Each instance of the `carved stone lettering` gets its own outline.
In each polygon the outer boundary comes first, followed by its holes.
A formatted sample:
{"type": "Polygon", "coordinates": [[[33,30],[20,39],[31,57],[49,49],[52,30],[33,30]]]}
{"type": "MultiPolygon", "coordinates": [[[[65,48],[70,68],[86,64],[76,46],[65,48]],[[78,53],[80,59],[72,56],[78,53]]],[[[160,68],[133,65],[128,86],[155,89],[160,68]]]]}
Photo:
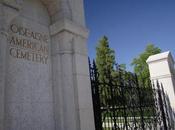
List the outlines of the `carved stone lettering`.
{"type": "Polygon", "coordinates": [[[10,30],[12,34],[13,35],[9,36],[9,43],[10,47],[9,50],[10,56],[14,57],[12,58],[22,59],[26,60],[43,64],[47,64],[49,55],[48,38],[48,36],[44,34],[37,32],[32,31],[32,30],[25,27],[18,26],[18,25],[13,24],[10,26],[10,30]]]}

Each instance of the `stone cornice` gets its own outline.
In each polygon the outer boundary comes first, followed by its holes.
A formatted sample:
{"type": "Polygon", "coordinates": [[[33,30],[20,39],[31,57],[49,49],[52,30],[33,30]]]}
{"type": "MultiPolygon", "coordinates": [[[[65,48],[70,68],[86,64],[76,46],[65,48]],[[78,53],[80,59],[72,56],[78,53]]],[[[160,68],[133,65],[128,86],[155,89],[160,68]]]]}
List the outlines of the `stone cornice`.
{"type": "Polygon", "coordinates": [[[63,31],[67,31],[74,34],[78,35],[84,38],[87,38],[89,33],[88,29],[80,25],[78,25],[75,23],[67,19],[62,20],[58,21],[50,26],[50,32],[51,36],[55,35],[63,31]]]}
{"type": "Polygon", "coordinates": [[[171,74],[167,74],[165,75],[158,76],[152,77],[151,76],[151,80],[154,80],[161,79],[175,77],[171,74]]]}

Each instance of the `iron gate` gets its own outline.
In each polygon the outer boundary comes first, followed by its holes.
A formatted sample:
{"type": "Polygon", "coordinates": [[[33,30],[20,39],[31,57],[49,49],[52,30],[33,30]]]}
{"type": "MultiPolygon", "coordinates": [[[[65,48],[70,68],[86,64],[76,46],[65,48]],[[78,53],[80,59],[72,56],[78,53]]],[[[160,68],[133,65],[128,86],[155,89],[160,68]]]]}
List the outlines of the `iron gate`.
{"type": "Polygon", "coordinates": [[[138,83],[137,76],[131,73],[121,70],[119,66],[115,71],[117,72],[117,77],[112,77],[110,72],[107,72],[106,75],[108,79],[107,81],[99,81],[99,75],[94,61],[93,65],[90,65],[90,76],[91,80],[92,92],[94,110],[95,124],[96,130],[174,130],[173,118],[172,113],[173,113],[168,101],[167,97],[164,92],[163,87],[158,83],[155,85],[149,84],[145,85],[141,85],[138,83]]]}

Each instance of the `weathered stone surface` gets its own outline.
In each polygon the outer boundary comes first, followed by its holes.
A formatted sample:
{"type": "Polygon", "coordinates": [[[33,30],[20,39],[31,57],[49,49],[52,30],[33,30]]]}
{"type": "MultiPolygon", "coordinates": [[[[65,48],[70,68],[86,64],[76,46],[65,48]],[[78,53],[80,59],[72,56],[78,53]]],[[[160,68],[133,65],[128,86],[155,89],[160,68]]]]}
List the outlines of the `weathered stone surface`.
{"type": "Polygon", "coordinates": [[[11,22],[9,26],[8,33],[9,33],[8,38],[8,45],[7,52],[8,56],[6,77],[5,98],[5,130],[23,130],[21,129],[31,130],[31,129],[35,130],[39,129],[44,130],[54,130],[55,128],[53,105],[52,83],[51,76],[51,68],[50,47],[51,43],[49,39],[49,30],[48,25],[49,27],[50,21],[49,16],[45,8],[39,1],[31,0],[27,0],[23,3],[23,7],[18,16],[14,18],[11,22]],[[32,58],[35,56],[43,55],[44,52],[40,52],[36,50],[30,48],[30,46],[24,45],[27,41],[23,40],[27,40],[39,46],[41,45],[46,46],[48,50],[48,54],[46,54],[48,57],[47,63],[43,63],[32,58]],[[31,31],[31,33],[39,33],[48,37],[48,42],[46,43],[33,37],[29,37],[24,34],[24,29],[27,29],[31,31]],[[31,54],[30,60],[25,56],[27,52],[31,54]],[[16,40],[17,38],[16,43],[12,38],[13,36],[16,40]],[[23,52],[23,58],[21,57],[23,52]]]}
{"type": "Polygon", "coordinates": [[[150,72],[151,80],[155,82],[159,81],[159,82],[163,84],[164,89],[170,99],[171,107],[172,105],[173,110],[175,110],[175,101],[174,103],[175,97],[175,74],[174,63],[175,63],[173,58],[170,52],[168,52],[170,51],[154,55],[149,57],[147,61],[147,64],[148,62],[150,72]]]}
{"type": "Polygon", "coordinates": [[[0,130],[94,130],[94,126],[92,104],[88,66],[86,40],[88,35],[88,31],[84,26],[84,22],[83,5],[82,0],[13,0],[2,0],[0,4],[0,75],[0,130]]]}

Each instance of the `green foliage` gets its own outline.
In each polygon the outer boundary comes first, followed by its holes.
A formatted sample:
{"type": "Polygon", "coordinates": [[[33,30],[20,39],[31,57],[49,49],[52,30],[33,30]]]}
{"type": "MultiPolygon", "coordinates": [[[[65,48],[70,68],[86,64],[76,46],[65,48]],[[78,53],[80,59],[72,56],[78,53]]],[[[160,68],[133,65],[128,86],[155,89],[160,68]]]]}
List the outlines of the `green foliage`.
{"type": "Polygon", "coordinates": [[[115,53],[114,50],[112,50],[109,46],[108,38],[105,35],[99,42],[99,43],[96,48],[96,63],[99,75],[99,81],[102,82],[108,82],[107,74],[108,76],[110,72],[112,75],[114,72],[115,57],[115,53]]]}
{"type": "Polygon", "coordinates": [[[126,70],[126,64],[121,64],[119,65],[122,70],[126,70]]]}
{"type": "Polygon", "coordinates": [[[149,56],[157,54],[161,52],[161,49],[157,47],[156,47],[152,44],[148,44],[146,47],[146,48],[143,53],[142,53],[136,58],[134,58],[131,65],[134,66],[134,72],[138,75],[138,79],[139,83],[144,85],[148,85],[150,76],[149,73],[149,69],[147,64],[146,61],[147,60],[149,56]]]}
{"type": "Polygon", "coordinates": [[[108,99],[112,98],[111,97],[110,91],[110,86],[108,85],[111,80],[112,77],[114,77],[115,73],[114,67],[115,63],[115,54],[114,50],[112,50],[109,46],[108,38],[105,35],[99,42],[99,43],[96,48],[96,64],[99,75],[99,82],[104,83],[100,85],[99,89],[100,93],[100,97],[102,106],[105,105],[105,106],[109,104],[108,99]]]}

